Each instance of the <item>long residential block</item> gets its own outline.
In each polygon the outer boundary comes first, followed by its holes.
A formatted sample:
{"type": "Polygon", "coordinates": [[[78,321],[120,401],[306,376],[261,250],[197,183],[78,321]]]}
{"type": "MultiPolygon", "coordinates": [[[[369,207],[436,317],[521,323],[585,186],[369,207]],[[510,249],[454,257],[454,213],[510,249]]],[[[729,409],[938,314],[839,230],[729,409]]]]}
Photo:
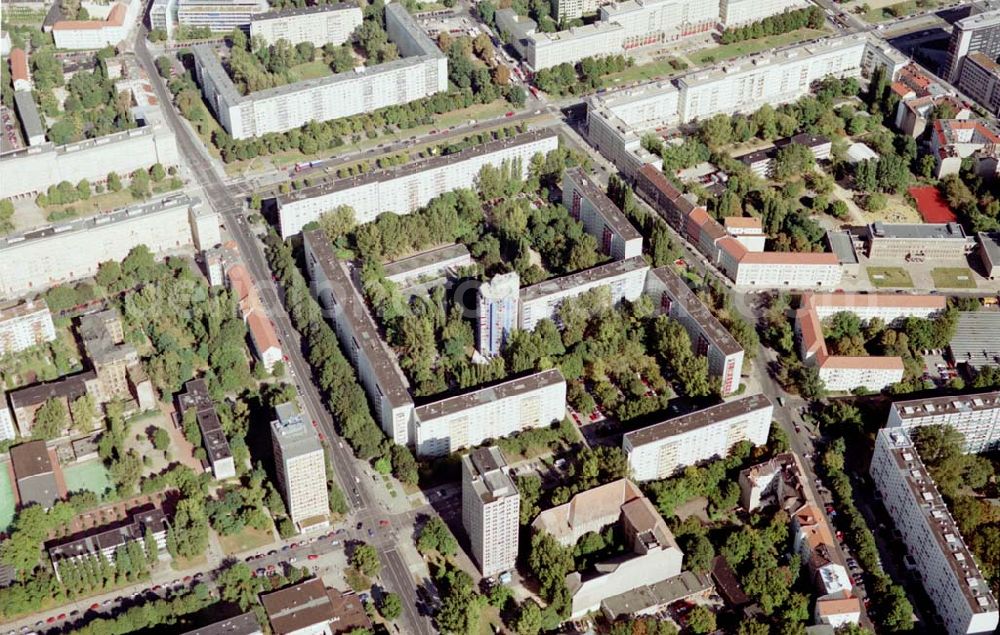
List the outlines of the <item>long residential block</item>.
{"type": "Polygon", "coordinates": [[[766,444],[774,407],[766,396],[758,394],[731,401],[658,423],[624,435],[623,444],[634,477],[640,481],[659,479],[671,476],[683,467],[716,457],[724,457],[734,445],[745,440],[756,446],[766,444]]]}
{"type": "Polygon", "coordinates": [[[700,300],[681,278],[667,266],[649,271],[645,285],[645,293],[651,297],[655,310],[659,314],[664,314],[678,321],[685,329],[690,337],[693,351],[696,355],[708,357],[710,374],[720,380],[720,395],[727,396],[738,390],[744,356],[743,349],[729,332],[700,300]]]}
{"type": "Polygon", "coordinates": [[[377,422],[393,442],[405,445],[412,441],[411,425],[414,403],[408,389],[409,384],[398,365],[395,355],[381,339],[378,328],[359,292],[351,281],[351,274],[334,254],[326,234],[320,230],[302,232],[305,258],[313,292],[325,314],[332,323],[346,355],[353,365],[373,407],[377,422]]]}
{"type": "Polygon", "coordinates": [[[894,402],[890,408],[886,428],[908,430],[916,427],[930,425],[950,425],[963,435],[965,444],[964,451],[970,453],[979,453],[995,451],[1000,447],[1000,390],[959,396],[945,396],[914,400],[894,402]]]}
{"type": "Polygon", "coordinates": [[[322,214],[343,205],[354,209],[356,223],[362,224],[376,219],[380,214],[390,211],[400,214],[408,214],[425,205],[437,196],[452,190],[472,187],[481,169],[487,165],[499,166],[506,161],[517,161],[521,163],[522,175],[526,177],[531,158],[537,153],[546,154],[558,148],[558,135],[552,130],[539,130],[523,133],[512,138],[492,141],[454,154],[423,159],[391,170],[381,170],[305,188],[277,199],[281,236],[285,238],[299,233],[306,224],[318,220],[322,214]]]}
{"type": "Polygon", "coordinates": [[[324,4],[255,14],[250,17],[250,33],[252,38],[260,38],[269,44],[273,44],[280,40],[285,40],[294,45],[307,41],[320,49],[327,44],[339,45],[347,41],[357,27],[361,25],[363,18],[361,8],[357,5],[344,3],[324,4]]]}
{"type": "Polygon", "coordinates": [[[610,291],[612,305],[617,305],[623,300],[636,301],[642,294],[649,266],[642,256],[620,261],[611,262],[565,276],[548,280],[521,289],[519,327],[524,330],[533,330],[536,324],[543,319],[557,320],[558,310],[564,300],[577,297],[593,289],[606,288],[610,291]]]}
{"type": "Polygon", "coordinates": [[[155,254],[193,247],[199,250],[219,244],[219,223],[215,212],[201,204],[199,199],[177,194],[155,201],[100,215],[0,237],[0,297],[10,297],[43,290],[55,284],[95,275],[99,263],[110,260],[121,261],[134,246],[145,245],[155,254]]]}
{"type": "Polygon", "coordinates": [[[749,113],[766,104],[776,105],[793,101],[807,94],[815,82],[829,76],[856,77],[870,74],[875,67],[885,68],[889,77],[895,78],[908,59],[884,42],[869,34],[850,34],[806,43],[781,50],[725,62],[713,68],[694,71],[673,80],[656,82],[595,96],[588,103],[588,138],[599,151],[630,177],[646,162],[658,162],[659,158],[641,151],[641,137],[645,132],[708,118],[717,114],[749,113]]]}
{"type": "Polygon", "coordinates": [[[585,173],[581,168],[571,168],[564,171],[562,187],[563,204],[569,211],[571,216],[582,223],[585,230],[596,239],[602,252],[616,260],[622,260],[642,255],[642,236],[625,215],[585,173]]]}
{"type": "Polygon", "coordinates": [[[147,169],[157,162],[166,167],[180,163],[174,134],[163,123],[157,123],[101,137],[60,146],[49,144],[30,147],[0,156],[0,180],[3,184],[5,196],[33,195],[46,191],[49,186],[65,181],[75,184],[84,179],[94,182],[103,182],[111,171],[124,177],[137,169],[147,169]]]}
{"type": "Polygon", "coordinates": [[[551,369],[420,406],[415,409],[415,443],[418,456],[445,456],[460,449],[478,445],[489,439],[506,437],[516,432],[548,425],[563,420],[566,412],[566,381],[557,369],[551,369]]]}
{"type": "Polygon", "coordinates": [[[364,67],[322,78],[306,80],[244,95],[240,94],[224,68],[215,50],[207,44],[193,47],[196,75],[206,100],[227,132],[235,139],[244,139],[294,129],[312,121],[331,120],[417,100],[448,89],[447,58],[421,29],[403,6],[395,2],[384,9],[389,38],[396,44],[402,59],[371,67],[364,67]]]}
{"type": "Polygon", "coordinates": [[[842,280],[843,268],[835,253],[799,253],[749,250],[739,238],[732,235],[689,196],[682,193],[654,165],[646,164],[637,170],[635,177],[635,191],[674,229],[739,287],[789,288],[810,289],[820,287],[834,287],[842,280]]]}
{"type": "Polygon", "coordinates": [[[962,635],[994,632],[1000,621],[997,602],[973,555],[966,545],[957,525],[906,430],[886,428],[878,432],[870,469],[871,476],[918,572],[921,582],[943,623],[945,631],[950,635],[962,635]]]}

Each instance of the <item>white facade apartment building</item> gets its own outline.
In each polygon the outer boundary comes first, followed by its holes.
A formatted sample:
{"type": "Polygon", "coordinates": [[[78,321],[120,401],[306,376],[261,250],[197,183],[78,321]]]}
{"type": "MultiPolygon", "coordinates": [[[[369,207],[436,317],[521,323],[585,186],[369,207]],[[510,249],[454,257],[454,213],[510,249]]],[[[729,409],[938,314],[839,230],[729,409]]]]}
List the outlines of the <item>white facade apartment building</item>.
{"type": "Polygon", "coordinates": [[[810,5],[803,0],[720,0],[720,22],[724,28],[733,28],[756,22],[768,17],[782,13],[786,11],[800,9],[810,5]]]}
{"type": "Polygon", "coordinates": [[[514,569],[518,552],[520,521],[520,498],[518,489],[508,471],[507,463],[498,447],[492,446],[477,449],[462,457],[462,518],[464,527],[472,546],[472,553],[484,577],[490,577],[514,569]]]}
{"type": "Polygon", "coordinates": [[[714,406],[624,434],[623,447],[636,480],[643,481],[666,478],[674,474],[683,467],[716,457],[725,456],[734,445],[746,439],[756,446],[766,444],[772,418],[773,406],[766,396],[758,394],[714,406]]]}
{"type": "Polygon", "coordinates": [[[418,456],[444,456],[461,449],[478,445],[489,439],[502,438],[523,430],[549,425],[563,419],[566,414],[566,383],[558,369],[551,369],[489,387],[475,390],[418,407],[414,410],[416,452],[418,456]]]}
{"type": "Polygon", "coordinates": [[[543,319],[549,319],[558,322],[557,317],[559,307],[564,300],[577,297],[593,289],[602,288],[609,288],[612,305],[616,305],[623,300],[634,301],[642,295],[646,277],[649,267],[642,256],[620,261],[615,261],[561,277],[548,280],[522,289],[520,300],[520,328],[524,330],[533,330],[536,324],[543,319]]]}
{"type": "Polygon", "coordinates": [[[388,4],[385,10],[387,29],[390,40],[396,44],[402,59],[371,67],[364,67],[322,78],[301,81],[244,95],[239,93],[223,66],[215,50],[207,44],[193,47],[196,75],[206,100],[224,128],[235,139],[244,139],[294,129],[312,121],[326,121],[414,101],[448,89],[447,58],[399,3],[388,4]]]}
{"type": "Polygon", "coordinates": [[[325,455],[315,430],[298,411],[292,402],[277,405],[276,410],[277,419],[271,422],[273,447],[278,485],[284,496],[289,515],[301,532],[329,525],[329,508],[328,493],[325,485],[326,477],[325,455]]]}
{"type": "Polygon", "coordinates": [[[650,270],[645,282],[645,293],[651,298],[656,314],[665,314],[678,321],[688,333],[694,354],[708,358],[710,374],[720,381],[720,395],[728,396],[739,388],[744,352],[742,348],[729,332],[700,300],[681,278],[668,267],[650,270]]]}
{"type": "Polygon", "coordinates": [[[560,21],[570,20],[595,13],[598,9],[600,2],[597,0],[557,0],[555,4],[555,18],[560,21]]]}
{"type": "Polygon", "coordinates": [[[37,345],[52,341],[57,337],[50,312],[44,299],[40,299],[33,301],[28,301],[4,308],[0,308],[0,358],[10,354],[17,353],[37,345]]]}
{"type": "Polygon", "coordinates": [[[155,122],[139,128],[61,146],[49,144],[31,147],[5,154],[0,160],[0,180],[4,185],[5,196],[19,197],[44,192],[50,186],[64,180],[76,183],[83,179],[94,182],[103,182],[111,171],[123,176],[141,168],[147,169],[157,162],[167,167],[180,163],[174,134],[163,123],[155,122]]]}
{"type": "Polygon", "coordinates": [[[869,73],[878,65],[887,69],[889,77],[895,78],[908,60],[884,42],[868,34],[851,34],[808,43],[780,51],[725,62],[711,69],[693,72],[671,81],[661,81],[593,97],[588,104],[588,137],[601,153],[630,176],[646,162],[659,162],[658,158],[638,151],[643,132],[710,117],[720,113],[752,112],[764,104],[775,105],[792,101],[807,94],[814,82],[828,76],[855,77],[869,73]]]}
{"type": "Polygon", "coordinates": [[[490,281],[482,283],[477,289],[476,298],[476,315],[475,330],[477,351],[488,358],[499,355],[514,330],[518,328],[520,278],[516,271],[493,276],[490,281]]]}
{"type": "Polygon", "coordinates": [[[626,50],[639,47],[670,42],[714,30],[720,21],[720,0],[627,0],[624,2],[603,6],[600,10],[601,21],[620,24],[623,29],[622,48],[626,50]]]}
{"type": "MultiPolygon", "coordinates": [[[[267,11],[269,6],[266,0],[167,0],[171,3],[176,2],[176,8],[177,24],[192,28],[207,27],[215,33],[229,33],[235,28],[245,29],[249,25],[254,14],[267,11]]],[[[170,15],[175,13],[169,9],[166,14],[170,15]]]]}
{"type": "Polygon", "coordinates": [[[976,453],[995,451],[1000,445],[1000,391],[996,391],[957,396],[945,396],[918,400],[894,402],[890,408],[886,428],[908,430],[916,427],[928,425],[950,425],[963,435],[965,442],[965,452],[976,453]]]}
{"type": "Polygon", "coordinates": [[[959,635],[994,632],[1000,620],[997,602],[964,541],[955,522],[905,430],[886,428],[878,432],[870,472],[885,506],[915,563],[924,588],[928,594],[949,635],[959,635]]]}
{"type": "Polygon", "coordinates": [[[105,15],[99,15],[103,5],[88,4],[87,9],[100,19],[80,21],[59,21],[52,25],[52,32],[56,48],[76,50],[99,49],[108,46],[116,46],[127,38],[129,32],[136,23],[143,5],[142,0],[127,0],[123,2],[117,2],[110,6],[105,15]]]}
{"type": "Polygon", "coordinates": [[[299,8],[261,13],[251,16],[250,33],[252,38],[260,38],[269,44],[273,44],[282,39],[294,45],[304,42],[309,42],[320,48],[327,44],[339,45],[349,40],[353,32],[361,23],[363,18],[361,8],[356,5],[344,3],[316,5],[299,8]]]}
{"type": "Polygon", "coordinates": [[[506,161],[520,162],[523,176],[527,176],[531,158],[536,154],[546,154],[558,148],[558,135],[552,130],[538,130],[524,133],[508,139],[496,140],[449,155],[434,157],[413,162],[395,169],[378,171],[308,187],[277,199],[281,234],[284,239],[299,233],[304,225],[319,219],[322,214],[343,205],[354,209],[356,223],[361,224],[375,220],[380,214],[390,211],[400,214],[408,214],[424,206],[434,198],[452,190],[472,187],[482,168],[487,165],[499,166],[506,161]]]}
{"type": "Polygon", "coordinates": [[[579,168],[570,168],[564,172],[562,184],[562,203],[569,211],[571,216],[582,223],[586,232],[594,237],[603,253],[618,261],[642,255],[642,236],[625,215],[589,177],[579,168]]]}
{"type": "Polygon", "coordinates": [[[193,247],[200,250],[220,243],[218,217],[210,208],[202,206],[200,200],[179,193],[156,201],[61,224],[0,237],[0,297],[12,297],[43,290],[55,284],[94,275],[100,263],[107,260],[121,261],[134,246],[146,245],[154,254],[193,247]]]}
{"type": "Polygon", "coordinates": [[[414,403],[408,391],[409,384],[398,365],[395,355],[380,338],[378,327],[369,312],[363,298],[353,284],[345,265],[338,261],[324,232],[320,230],[303,231],[303,242],[311,289],[324,312],[324,316],[331,321],[346,356],[352,363],[373,407],[376,419],[382,429],[394,443],[405,445],[413,442],[412,422],[414,403]]]}

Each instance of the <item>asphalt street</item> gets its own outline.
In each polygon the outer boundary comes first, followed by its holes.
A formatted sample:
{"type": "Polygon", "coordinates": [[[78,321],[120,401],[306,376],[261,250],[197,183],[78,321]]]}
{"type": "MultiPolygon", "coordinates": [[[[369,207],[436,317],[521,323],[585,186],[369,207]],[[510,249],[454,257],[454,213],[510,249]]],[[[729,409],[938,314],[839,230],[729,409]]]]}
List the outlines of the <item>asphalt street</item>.
{"type": "Polygon", "coordinates": [[[146,45],[144,34],[139,34],[135,48],[137,57],[151,81],[162,104],[167,123],[174,132],[181,153],[195,175],[210,205],[220,216],[228,233],[236,243],[260,296],[263,306],[275,326],[279,340],[302,395],[306,412],[330,441],[331,460],[339,485],[346,495],[351,509],[350,520],[374,529],[380,519],[389,520],[389,528],[376,530],[368,539],[380,553],[386,590],[398,593],[403,600],[404,612],[403,618],[409,632],[428,635],[434,631],[428,617],[419,615],[414,581],[391,536],[411,517],[407,515],[391,519],[373,509],[373,497],[368,490],[370,480],[364,477],[363,462],[358,461],[336,433],[332,417],[324,405],[315,385],[309,379],[312,370],[302,355],[300,344],[273,280],[260,244],[245,217],[243,205],[247,193],[237,186],[227,186],[201,143],[173,109],[171,97],[155,67],[154,61],[146,45]]]}

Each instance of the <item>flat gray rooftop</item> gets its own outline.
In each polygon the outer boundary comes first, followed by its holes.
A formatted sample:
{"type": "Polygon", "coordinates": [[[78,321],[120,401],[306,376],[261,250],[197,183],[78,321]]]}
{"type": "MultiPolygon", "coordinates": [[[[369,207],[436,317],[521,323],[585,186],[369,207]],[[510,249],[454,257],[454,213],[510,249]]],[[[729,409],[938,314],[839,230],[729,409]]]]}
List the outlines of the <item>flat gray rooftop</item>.
{"type": "Polygon", "coordinates": [[[431,157],[411,162],[395,168],[372,171],[359,175],[325,182],[277,197],[278,206],[301,200],[322,196],[372,183],[391,181],[438,168],[447,167],[466,160],[496,152],[507,148],[516,147],[558,135],[552,129],[540,129],[522,133],[510,138],[501,139],[470,147],[456,153],[431,157]]]}
{"type": "Polygon", "coordinates": [[[386,278],[399,275],[439,263],[470,256],[468,249],[463,244],[450,244],[416,254],[412,256],[388,263],[382,267],[386,278]]]}
{"type": "Polygon", "coordinates": [[[626,592],[606,598],[600,603],[606,616],[609,612],[613,619],[638,614],[647,609],[666,605],[676,601],[708,590],[713,586],[711,581],[706,574],[689,571],[683,571],[680,575],[665,579],[657,583],[636,588],[626,592]]]}
{"type": "Polygon", "coordinates": [[[360,353],[365,356],[374,373],[379,389],[393,407],[399,407],[412,402],[408,389],[408,383],[397,364],[395,355],[382,341],[378,328],[358,290],[354,286],[344,264],[337,259],[325,234],[320,230],[303,231],[303,239],[314,255],[326,278],[327,288],[317,289],[315,280],[311,281],[312,289],[325,309],[330,307],[330,297],[342,308],[344,318],[350,323],[350,329],[360,353]]]}
{"type": "Polygon", "coordinates": [[[261,628],[253,612],[248,612],[213,623],[184,633],[183,635],[254,635],[261,632],[261,628]]]}
{"type": "Polygon", "coordinates": [[[520,299],[522,303],[532,301],[586,284],[625,274],[648,267],[648,265],[641,255],[621,261],[615,261],[600,265],[575,273],[541,282],[522,289],[520,299]]]}
{"type": "Polygon", "coordinates": [[[251,14],[251,22],[257,22],[275,19],[315,14],[320,14],[357,8],[357,5],[343,2],[339,3],[314,5],[302,7],[295,7],[259,13],[251,14]]]}
{"type": "Polygon", "coordinates": [[[746,415],[773,406],[767,397],[761,394],[756,394],[713,406],[655,424],[632,432],[626,433],[625,437],[629,439],[633,448],[652,443],[716,423],[746,415]]]}
{"type": "Polygon", "coordinates": [[[693,319],[716,347],[726,356],[742,352],[742,348],[732,335],[718,320],[679,276],[667,266],[651,270],[650,275],[656,276],[665,286],[672,299],[680,305],[693,319]]]}
{"type": "Polygon", "coordinates": [[[41,121],[38,110],[31,92],[27,91],[17,91],[14,95],[16,106],[21,123],[28,138],[32,138],[45,135],[45,129],[41,121]]]}
{"type": "Polygon", "coordinates": [[[959,396],[945,396],[894,402],[891,407],[897,411],[902,420],[930,417],[952,414],[994,410],[1000,407],[1000,390],[959,396]]]}
{"type": "Polygon", "coordinates": [[[474,490],[483,503],[489,503],[506,497],[518,495],[517,487],[506,470],[507,463],[498,447],[492,446],[475,449],[462,458],[466,470],[474,480],[472,484],[474,490]]]}
{"type": "Polygon", "coordinates": [[[285,461],[289,458],[322,451],[322,447],[314,429],[301,414],[293,403],[287,402],[275,407],[277,418],[272,423],[273,437],[281,448],[285,461]]]}
{"type": "MultiPolygon", "coordinates": [[[[641,239],[640,233],[629,221],[625,215],[603,191],[584,172],[580,167],[567,169],[564,178],[572,178],[586,198],[593,204],[607,224],[617,234],[627,241],[641,239]]],[[[565,206],[566,201],[562,201],[565,206]]]]}
{"type": "Polygon", "coordinates": [[[984,366],[1000,364],[1000,312],[982,310],[984,311],[960,312],[955,334],[950,343],[950,349],[956,364],[964,363],[978,370],[984,366]]]}
{"type": "Polygon", "coordinates": [[[26,241],[39,240],[65,233],[92,229],[108,224],[125,221],[141,215],[158,213],[168,209],[174,209],[180,206],[192,207],[200,202],[198,198],[192,198],[184,194],[174,194],[152,202],[120,209],[110,212],[18,233],[10,234],[4,237],[0,237],[0,250],[16,246],[26,241]]]}
{"type": "Polygon", "coordinates": [[[882,239],[951,239],[966,240],[966,235],[961,225],[956,222],[936,224],[891,224],[876,222],[869,225],[869,233],[873,238],[882,239]]]}
{"type": "Polygon", "coordinates": [[[463,394],[447,398],[420,406],[415,409],[415,416],[419,422],[425,422],[489,403],[524,394],[549,386],[566,382],[558,369],[550,369],[498,384],[494,386],[472,390],[463,394]]]}
{"type": "Polygon", "coordinates": [[[980,244],[991,266],[1000,266],[1000,232],[979,232],[977,236],[980,244]]]}
{"type": "Polygon", "coordinates": [[[827,241],[831,250],[837,257],[841,264],[858,264],[859,262],[852,238],[847,231],[831,230],[826,232],[827,241]]]}

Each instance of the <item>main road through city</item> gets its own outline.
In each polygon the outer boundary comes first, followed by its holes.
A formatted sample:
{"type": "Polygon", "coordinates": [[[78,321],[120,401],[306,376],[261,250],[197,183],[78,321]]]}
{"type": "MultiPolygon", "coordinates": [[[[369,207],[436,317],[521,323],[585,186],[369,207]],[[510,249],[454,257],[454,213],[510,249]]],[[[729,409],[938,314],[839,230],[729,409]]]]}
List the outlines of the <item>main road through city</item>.
{"type": "Polygon", "coordinates": [[[171,96],[156,68],[151,54],[148,49],[144,29],[136,36],[135,53],[156,91],[169,126],[173,132],[182,155],[195,175],[210,205],[221,217],[229,233],[237,245],[257,289],[264,307],[276,328],[282,349],[288,356],[288,364],[296,377],[308,416],[317,423],[330,441],[330,456],[337,479],[349,502],[351,509],[350,520],[377,531],[368,540],[378,550],[382,563],[382,577],[386,584],[386,590],[398,593],[403,601],[406,632],[429,635],[435,631],[428,617],[420,614],[417,608],[416,584],[405,561],[397,548],[397,535],[406,541],[412,531],[413,514],[402,514],[393,518],[378,513],[374,496],[366,489],[372,484],[364,469],[364,463],[355,459],[336,433],[332,418],[310,378],[311,368],[303,357],[298,339],[272,278],[260,245],[242,213],[245,193],[235,188],[230,190],[218,173],[205,148],[173,108],[171,96]],[[389,526],[379,527],[380,520],[389,520],[389,526]]]}

